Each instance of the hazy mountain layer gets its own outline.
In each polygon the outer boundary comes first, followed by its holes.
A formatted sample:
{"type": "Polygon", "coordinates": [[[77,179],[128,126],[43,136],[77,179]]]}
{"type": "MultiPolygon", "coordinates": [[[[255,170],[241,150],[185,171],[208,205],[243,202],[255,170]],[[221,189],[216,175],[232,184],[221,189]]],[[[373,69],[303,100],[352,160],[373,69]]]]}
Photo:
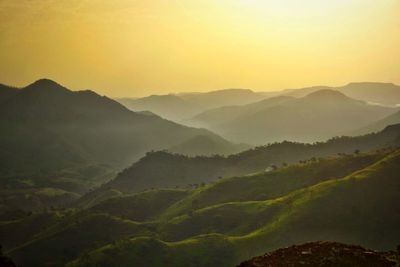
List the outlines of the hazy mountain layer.
{"type": "Polygon", "coordinates": [[[350,83],[344,86],[338,87],[318,86],[299,89],[284,90],[280,94],[298,97],[303,97],[313,92],[324,89],[328,89],[335,90],[339,91],[352,98],[375,104],[391,106],[395,106],[400,104],[400,86],[390,83],[366,82],[361,82],[357,83],[350,83]]]}
{"type": "MultiPolygon", "coordinates": [[[[26,87],[19,89],[4,86],[0,86],[0,183],[5,191],[2,195],[11,197],[1,203],[15,203],[18,207],[18,201],[11,201],[13,190],[32,188],[59,195],[58,189],[80,193],[97,184],[105,182],[113,176],[115,171],[142,157],[147,151],[182,147],[183,152],[190,154],[203,153],[208,154],[237,152],[237,146],[206,130],[186,127],[158,117],[131,111],[115,101],[90,91],[80,91],[74,92],[50,80],[42,79],[26,87]],[[205,149],[200,152],[198,143],[191,149],[191,141],[199,136],[205,139],[199,140],[214,140],[210,152],[205,149]]],[[[40,202],[44,199],[32,192],[32,203],[40,202]]],[[[18,191],[16,195],[23,195],[25,191],[18,191]]]]}
{"type": "Polygon", "coordinates": [[[116,99],[128,108],[134,111],[150,111],[164,118],[179,122],[183,120],[191,117],[206,110],[231,105],[242,105],[261,100],[269,96],[275,95],[275,93],[254,92],[247,89],[227,89],[201,93],[195,93],[160,95],[154,95],[137,99],[128,98],[116,99]]]}
{"type": "Polygon", "coordinates": [[[393,125],[398,124],[400,123],[400,112],[396,112],[396,113],[390,115],[382,119],[372,123],[369,125],[360,129],[355,130],[357,131],[352,132],[353,135],[357,135],[369,133],[378,132],[380,131],[389,125],[393,125]]]}
{"type": "Polygon", "coordinates": [[[396,109],[372,105],[348,97],[337,91],[325,89],[317,91],[298,99],[287,97],[275,97],[253,104],[235,107],[227,107],[209,111],[196,116],[188,123],[205,127],[234,141],[253,144],[266,144],[266,143],[286,140],[306,142],[313,142],[327,139],[338,135],[342,135],[359,128],[395,112],[396,109]]]}
{"type": "Polygon", "coordinates": [[[206,183],[212,182],[223,177],[239,176],[254,173],[268,171],[284,164],[297,163],[312,158],[316,158],[334,155],[338,153],[352,153],[360,151],[368,151],[390,147],[400,146],[400,125],[390,126],[380,133],[357,137],[345,137],[332,139],[325,143],[307,144],[284,142],[256,148],[225,157],[220,156],[204,157],[189,157],[162,151],[149,153],[144,157],[120,173],[111,181],[80,199],[80,206],[91,206],[105,199],[118,195],[122,192],[138,192],[153,188],[176,188],[199,187],[206,183]]]}
{"type": "Polygon", "coordinates": [[[153,95],[141,98],[126,98],[116,99],[118,101],[133,111],[150,111],[164,118],[179,122],[183,120],[189,124],[201,122],[202,116],[214,115],[216,119],[222,120],[218,115],[224,116],[225,113],[234,112],[231,116],[235,116],[238,110],[232,105],[245,105],[257,102],[271,97],[282,96],[303,97],[311,93],[321,90],[335,90],[344,93],[346,96],[373,104],[393,107],[400,104],[400,86],[389,83],[367,82],[362,82],[358,83],[350,83],[347,85],[339,87],[317,86],[298,89],[289,89],[280,91],[260,92],[256,92],[246,89],[230,89],[220,90],[203,93],[187,93],[163,95],[153,95]],[[198,115],[200,120],[191,121],[189,119],[198,115]],[[213,115],[214,109],[225,107],[213,115]],[[211,109],[210,113],[206,112],[211,109]]]}

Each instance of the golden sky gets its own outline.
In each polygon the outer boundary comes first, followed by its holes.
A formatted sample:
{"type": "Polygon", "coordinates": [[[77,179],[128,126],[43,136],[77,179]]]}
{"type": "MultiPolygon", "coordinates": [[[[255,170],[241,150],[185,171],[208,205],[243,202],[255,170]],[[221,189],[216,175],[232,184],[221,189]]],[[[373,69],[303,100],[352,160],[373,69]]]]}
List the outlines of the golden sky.
{"type": "Polygon", "coordinates": [[[51,78],[73,89],[89,88],[110,96],[134,96],[183,91],[205,91],[224,88],[250,88],[256,90],[269,90],[317,85],[340,85],[355,81],[378,81],[400,83],[400,0],[0,0],[0,83],[21,86],[43,77],[51,78]]]}

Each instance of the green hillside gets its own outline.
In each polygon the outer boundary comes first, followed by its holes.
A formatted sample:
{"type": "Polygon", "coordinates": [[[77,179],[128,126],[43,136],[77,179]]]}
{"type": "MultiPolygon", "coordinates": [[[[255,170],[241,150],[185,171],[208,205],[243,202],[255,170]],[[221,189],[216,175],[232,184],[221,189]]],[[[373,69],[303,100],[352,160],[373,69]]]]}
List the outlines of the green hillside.
{"type": "MultiPolygon", "coordinates": [[[[7,253],[18,263],[27,263],[31,266],[52,266],[70,262],[69,266],[128,266],[144,264],[148,266],[232,266],[255,255],[292,244],[320,240],[328,240],[359,244],[376,249],[388,250],[395,247],[400,237],[398,226],[400,219],[397,201],[400,190],[400,151],[386,151],[376,153],[364,153],[331,157],[308,161],[280,168],[271,172],[233,178],[226,178],[216,183],[189,190],[154,190],[132,195],[115,196],[88,209],[77,210],[71,214],[61,212],[61,219],[37,229],[37,234],[30,233],[20,237],[19,244],[5,244],[7,253]]],[[[25,227],[38,220],[23,219],[25,227]]],[[[0,230],[8,229],[1,223],[0,230]]]]}
{"type": "Polygon", "coordinates": [[[227,156],[191,157],[170,153],[163,151],[150,152],[144,157],[117,175],[116,178],[83,198],[86,203],[101,196],[106,196],[111,189],[123,192],[138,192],[153,188],[197,187],[205,183],[212,182],[224,177],[240,176],[248,174],[261,172],[287,164],[297,163],[309,159],[330,156],[340,153],[352,154],[356,151],[369,151],[392,146],[395,147],[400,145],[400,128],[398,124],[378,133],[357,137],[345,137],[335,138],[323,143],[307,144],[288,142],[276,143],[261,147],[257,147],[240,153],[227,156]]]}

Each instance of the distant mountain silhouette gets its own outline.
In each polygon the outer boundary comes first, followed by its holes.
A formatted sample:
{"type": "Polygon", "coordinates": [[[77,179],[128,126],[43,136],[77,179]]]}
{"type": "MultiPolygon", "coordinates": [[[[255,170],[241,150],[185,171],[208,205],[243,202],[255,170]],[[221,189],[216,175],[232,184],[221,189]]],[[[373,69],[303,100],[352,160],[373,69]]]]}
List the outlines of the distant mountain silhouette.
{"type": "Polygon", "coordinates": [[[208,111],[189,120],[188,124],[205,127],[224,136],[229,139],[238,142],[254,144],[266,144],[266,143],[286,140],[306,142],[325,140],[334,136],[342,135],[350,131],[361,127],[395,112],[396,109],[372,105],[350,98],[336,90],[321,89],[298,99],[284,96],[267,99],[260,102],[242,106],[221,108],[208,111]]]}
{"type": "Polygon", "coordinates": [[[191,117],[208,109],[231,105],[241,105],[257,101],[265,98],[269,96],[273,96],[275,93],[254,92],[247,89],[223,89],[225,90],[220,90],[203,93],[189,93],[162,95],[153,95],[141,98],[122,98],[116,100],[128,108],[134,111],[150,111],[164,118],[178,122],[191,117]]]}
{"type": "Polygon", "coordinates": [[[372,123],[362,128],[352,132],[353,135],[367,134],[368,133],[378,132],[390,125],[392,125],[400,123],[400,111],[397,112],[386,117],[382,119],[372,123]]]}
{"type": "Polygon", "coordinates": [[[283,96],[278,96],[265,99],[251,104],[243,105],[227,106],[208,110],[197,115],[192,118],[183,122],[186,124],[198,127],[208,127],[217,126],[225,122],[229,121],[246,113],[252,113],[260,111],[266,108],[282,104],[289,101],[295,100],[295,97],[283,96]]]}
{"type": "Polygon", "coordinates": [[[344,93],[346,96],[373,104],[387,106],[394,106],[400,103],[400,86],[389,83],[367,82],[362,82],[358,83],[350,83],[347,85],[339,87],[319,86],[308,87],[299,89],[288,89],[280,91],[261,92],[257,92],[247,89],[226,89],[213,91],[202,93],[185,93],[162,95],[153,95],[141,98],[121,98],[116,100],[118,101],[133,111],[150,111],[164,118],[178,122],[182,121],[191,125],[194,123],[189,120],[197,115],[203,116],[203,113],[213,112],[212,110],[224,107],[228,108],[225,112],[231,111],[236,112],[230,107],[237,105],[245,105],[257,102],[271,97],[282,96],[288,96],[300,98],[317,91],[324,90],[334,90],[344,93]]]}
{"type": "MultiPolygon", "coordinates": [[[[167,149],[172,146],[176,146],[198,136],[205,136],[224,144],[224,151],[218,151],[218,146],[214,147],[212,153],[225,153],[230,143],[218,136],[206,130],[186,127],[163,119],[157,116],[132,112],[117,102],[88,90],[74,92],[53,81],[46,79],[41,79],[21,89],[17,89],[4,86],[0,87],[1,104],[0,109],[0,177],[10,177],[9,182],[16,184],[18,180],[30,179],[34,186],[38,179],[44,180],[43,176],[68,168],[76,168],[93,164],[106,164],[118,169],[138,159],[148,151],[152,150],[167,149]]],[[[191,153],[190,146],[186,143],[186,151],[191,153]]],[[[8,183],[6,179],[2,179],[2,183],[8,183]]],[[[59,172],[53,176],[60,176],[59,172]]]]}
{"type": "Polygon", "coordinates": [[[204,110],[209,109],[226,106],[233,105],[240,105],[247,104],[264,99],[275,94],[276,93],[262,92],[255,92],[249,89],[225,89],[205,93],[183,94],[179,96],[189,102],[201,106],[204,110]]]}
{"type": "Polygon", "coordinates": [[[149,111],[158,115],[164,118],[176,121],[182,120],[188,116],[191,116],[201,111],[201,107],[186,101],[180,97],[175,95],[169,94],[171,95],[154,95],[142,98],[134,99],[127,98],[117,99],[116,100],[130,109],[134,111],[149,111]]]}
{"type": "Polygon", "coordinates": [[[360,82],[356,83],[350,83],[344,86],[337,87],[319,86],[310,87],[299,89],[295,89],[285,90],[280,93],[282,95],[286,95],[298,97],[303,97],[310,93],[324,89],[328,89],[335,90],[339,91],[352,98],[376,104],[384,105],[393,106],[400,104],[400,86],[390,83],[366,82],[360,82]]]}

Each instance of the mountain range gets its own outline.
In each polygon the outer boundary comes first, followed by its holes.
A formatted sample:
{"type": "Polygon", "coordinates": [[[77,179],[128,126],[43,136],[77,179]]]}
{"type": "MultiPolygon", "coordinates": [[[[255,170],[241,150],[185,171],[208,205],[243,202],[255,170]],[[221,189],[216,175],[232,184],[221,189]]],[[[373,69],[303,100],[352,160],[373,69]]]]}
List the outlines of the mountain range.
{"type": "Polygon", "coordinates": [[[125,98],[115,99],[133,111],[150,111],[164,118],[179,122],[184,119],[188,118],[208,109],[216,108],[231,105],[246,104],[260,100],[274,94],[261,92],[261,93],[246,89],[226,89],[222,90],[218,90],[205,93],[189,93],[160,95],[153,95],[141,98],[125,98]]]}
{"type": "MultiPolygon", "coordinates": [[[[81,193],[113,176],[116,171],[132,163],[151,150],[174,149],[193,155],[197,153],[222,154],[240,151],[242,147],[231,143],[207,130],[187,127],[158,117],[142,113],[135,113],[113,100],[90,91],[72,91],[53,81],[43,78],[21,89],[0,85],[0,182],[3,189],[30,189],[45,190],[54,189],[64,196],[67,192],[81,193]],[[201,150],[194,140],[199,137],[203,140],[210,140],[210,151],[201,150]]],[[[23,191],[21,195],[27,194],[39,202],[42,197],[23,191]]],[[[4,195],[9,196],[7,191],[4,195]]]]}
{"type": "Polygon", "coordinates": [[[395,107],[400,104],[400,86],[390,83],[366,82],[359,82],[357,83],[350,83],[344,86],[337,87],[323,86],[316,86],[297,89],[288,89],[279,91],[257,92],[247,89],[231,89],[219,90],[203,93],[188,93],[161,95],[156,95],[140,98],[121,98],[117,100],[133,111],[150,111],[160,116],[177,122],[181,122],[189,119],[208,110],[222,107],[238,105],[244,105],[260,101],[271,97],[282,96],[303,97],[311,93],[321,90],[334,90],[342,93],[349,97],[366,102],[370,104],[385,106],[395,107]]]}
{"type": "Polygon", "coordinates": [[[284,266],[300,260],[304,263],[331,263],[356,265],[374,262],[379,267],[394,263],[398,255],[394,252],[376,252],[358,247],[336,243],[355,244],[376,250],[387,251],[396,247],[400,238],[400,212],[398,201],[400,194],[400,135],[399,112],[396,108],[397,85],[368,83],[350,84],[342,88],[317,87],[266,93],[240,89],[232,89],[206,93],[189,93],[136,99],[134,105],[141,105],[140,110],[132,111],[116,101],[88,90],[73,91],[51,80],[41,79],[21,89],[0,84],[0,261],[21,266],[113,267],[136,266],[206,267],[211,266],[231,267],[243,263],[257,266],[271,261],[284,266]],[[179,121],[204,129],[181,125],[172,120],[179,121]],[[252,257],[268,252],[262,257],[252,257]]]}
{"type": "Polygon", "coordinates": [[[216,181],[224,177],[230,177],[241,176],[249,174],[269,171],[283,165],[292,164],[322,157],[333,156],[337,154],[352,154],[356,152],[366,152],[391,147],[396,147],[400,145],[400,124],[387,127],[383,132],[356,137],[347,137],[335,138],[323,143],[308,144],[285,142],[254,148],[240,153],[227,156],[214,156],[206,157],[202,156],[192,157],[161,151],[151,152],[121,172],[113,179],[99,188],[87,194],[79,200],[79,206],[87,207],[106,199],[126,193],[136,193],[156,188],[198,188],[208,183],[216,181]]]}
{"type": "Polygon", "coordinates": [[[394,108],[372,105],[362,101],[350,98],[338,91],[327,89],[321,89],[300,98],[296,98],[288,96],[278,96],[247,105],[226,107],[206,111],[185,122],[188,124],[207,128],[231,140],[252,144],[264,144],[272,142],[287,140],[305,142],[313,142],[323,140],[340,135],[345,135],[357,129],[379,120],[395,112],[394,108]]]}

